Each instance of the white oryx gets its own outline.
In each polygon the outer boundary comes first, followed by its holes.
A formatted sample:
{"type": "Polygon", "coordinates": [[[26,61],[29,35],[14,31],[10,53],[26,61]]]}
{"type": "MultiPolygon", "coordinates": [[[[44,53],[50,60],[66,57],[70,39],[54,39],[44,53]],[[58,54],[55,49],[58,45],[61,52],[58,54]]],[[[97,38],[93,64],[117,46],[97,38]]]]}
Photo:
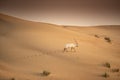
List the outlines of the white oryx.
{"type": "Polygon", "coordinates": [[[64,48],[64,52],[67,52],[68,50],[72,51],[76,51],[76,49],[74,48],[78,47],[78,43],[75,39],[75,43],[67,43],[64,48]]]}

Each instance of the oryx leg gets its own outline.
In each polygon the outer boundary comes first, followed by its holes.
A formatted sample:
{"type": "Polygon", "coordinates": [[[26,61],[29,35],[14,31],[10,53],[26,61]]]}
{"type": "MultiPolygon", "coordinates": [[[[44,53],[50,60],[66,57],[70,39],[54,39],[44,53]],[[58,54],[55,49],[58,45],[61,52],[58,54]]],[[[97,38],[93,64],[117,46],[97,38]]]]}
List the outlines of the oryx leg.
{"type": "Polygon", "coordinates": [[[67,52],[67,48],[64,48],[64,52],[67,52]]]}
{"type": "Polygon", "coordinates": [[[77,52],[76,51],[74,47],[71,47],[71,51],[77,52]]]}

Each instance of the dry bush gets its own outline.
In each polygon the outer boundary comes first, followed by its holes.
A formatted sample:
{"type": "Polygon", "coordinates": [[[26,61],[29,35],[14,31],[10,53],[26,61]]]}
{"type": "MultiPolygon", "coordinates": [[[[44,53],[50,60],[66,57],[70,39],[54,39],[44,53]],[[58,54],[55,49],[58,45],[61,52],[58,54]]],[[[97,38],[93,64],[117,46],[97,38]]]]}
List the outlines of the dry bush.
{"type": "Polygon", "coordinates": [[[111,69],[111,72],[119,72],[120,70],[117,68],[113,68],[115,69],[111,69]]]}
{"type": "Polygon", "coordinates": [[[104,37],[105,40],[109,43],[111,43],[111,39],[108,37],[104,37]]]}
{"type": "Polygon", "coordinates": [[[107,78],[109,77],[109,74],[105,72],[105,73],[101,75],[102,77],[107,78]]]}
{"type": "Polygon", "coordinates": [[[93,35],[97,38],[99,38],[99,36],[97,35],[93,35]]]}
{"type": "Polygon", "coordinates": [[[107,62],[103,64],[104,67],[111,68],[111,64],[108,62],[107,62]]]}
{"type": "Polygon", "coordinates": [[[46,76],[50,75],[50,72],[45,70],[41,73],[42,76],[46,76]]]}

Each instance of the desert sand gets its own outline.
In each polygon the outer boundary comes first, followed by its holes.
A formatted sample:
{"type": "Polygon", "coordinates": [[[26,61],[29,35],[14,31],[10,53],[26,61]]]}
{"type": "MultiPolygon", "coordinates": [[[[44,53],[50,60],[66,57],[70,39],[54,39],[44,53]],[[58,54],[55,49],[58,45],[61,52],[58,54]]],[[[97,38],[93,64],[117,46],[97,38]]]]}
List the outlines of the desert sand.
{"type": "Polygon", "coordinates": [[[0,14],[0,80],[120,80],[120,72],[111,72],[111,69],[117,68],[120,69],[120,26],[115,25],[107,26],[106,25],[102,26],[83,27],[71,26],[67,26],[57,25],[39,22],[34,22],[20,19],[6,15],[2,14],[0,14]],[[76,52],[71,51],[67,52],[63,52],[66,43],[70,43],[70,42],[74,43],[74,39],[78,42],[79,46],[75,48],[76,52]],[[51,73],[47,76],[43,76],[41,75],[43,71],[47,71],[51,73]],[[102,65],[105,63],[110,63],[111,67],[112,68],[108,68],[102,65]],[[111,42],[107,42],[104,38],[106,36],[110,38],[111,42]],[[106,73],[110,76],[106,78],[105,77],[100,75],[104,75],[104,73],[106,73]],[[96,34],[99,37],[95,37],[96,34]]]}

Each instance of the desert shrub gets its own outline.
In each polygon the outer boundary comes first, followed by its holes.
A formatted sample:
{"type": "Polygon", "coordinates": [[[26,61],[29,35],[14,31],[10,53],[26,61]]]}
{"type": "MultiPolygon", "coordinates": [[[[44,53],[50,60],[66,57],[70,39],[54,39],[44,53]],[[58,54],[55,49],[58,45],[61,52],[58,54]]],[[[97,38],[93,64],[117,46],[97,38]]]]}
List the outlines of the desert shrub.
{"type": "Polygon", "coordinates": [[[111,43],[111,39],[108,37],[104,37],[105,40],[109,43],[111,43]]]}
{"type": "Polygon", "coordinates": [[[104,67],[111,68],[111,66],[109,62],[107,62],[103,64],[104,67]]]}
{"type": "Polygon", "coordinates": [[[102,77],[107,78],[109,77],[109,74],[105,72],[105,73],[101,75],[102,77]]]}
{"type": "Polygon", "coordinates": [[[99,36],[97,35],[93,35],[97,38],[99,38],[99,36]]]}
{"type": "Polygon", "coordinates": [[[41,73],[42,76],[46,76],[50,75],[50,72],[45,70],[41,73]]]}
{"type": "Polygon", "coordinates": [[[110,71],[115,72],[119,72],[120,70],[117,68],[113,69],[110,71]]]}
{"type": "Polygon", "coordinates": [[[15,80],[15,78],[11,78],[11,80],[15,80]]]}

